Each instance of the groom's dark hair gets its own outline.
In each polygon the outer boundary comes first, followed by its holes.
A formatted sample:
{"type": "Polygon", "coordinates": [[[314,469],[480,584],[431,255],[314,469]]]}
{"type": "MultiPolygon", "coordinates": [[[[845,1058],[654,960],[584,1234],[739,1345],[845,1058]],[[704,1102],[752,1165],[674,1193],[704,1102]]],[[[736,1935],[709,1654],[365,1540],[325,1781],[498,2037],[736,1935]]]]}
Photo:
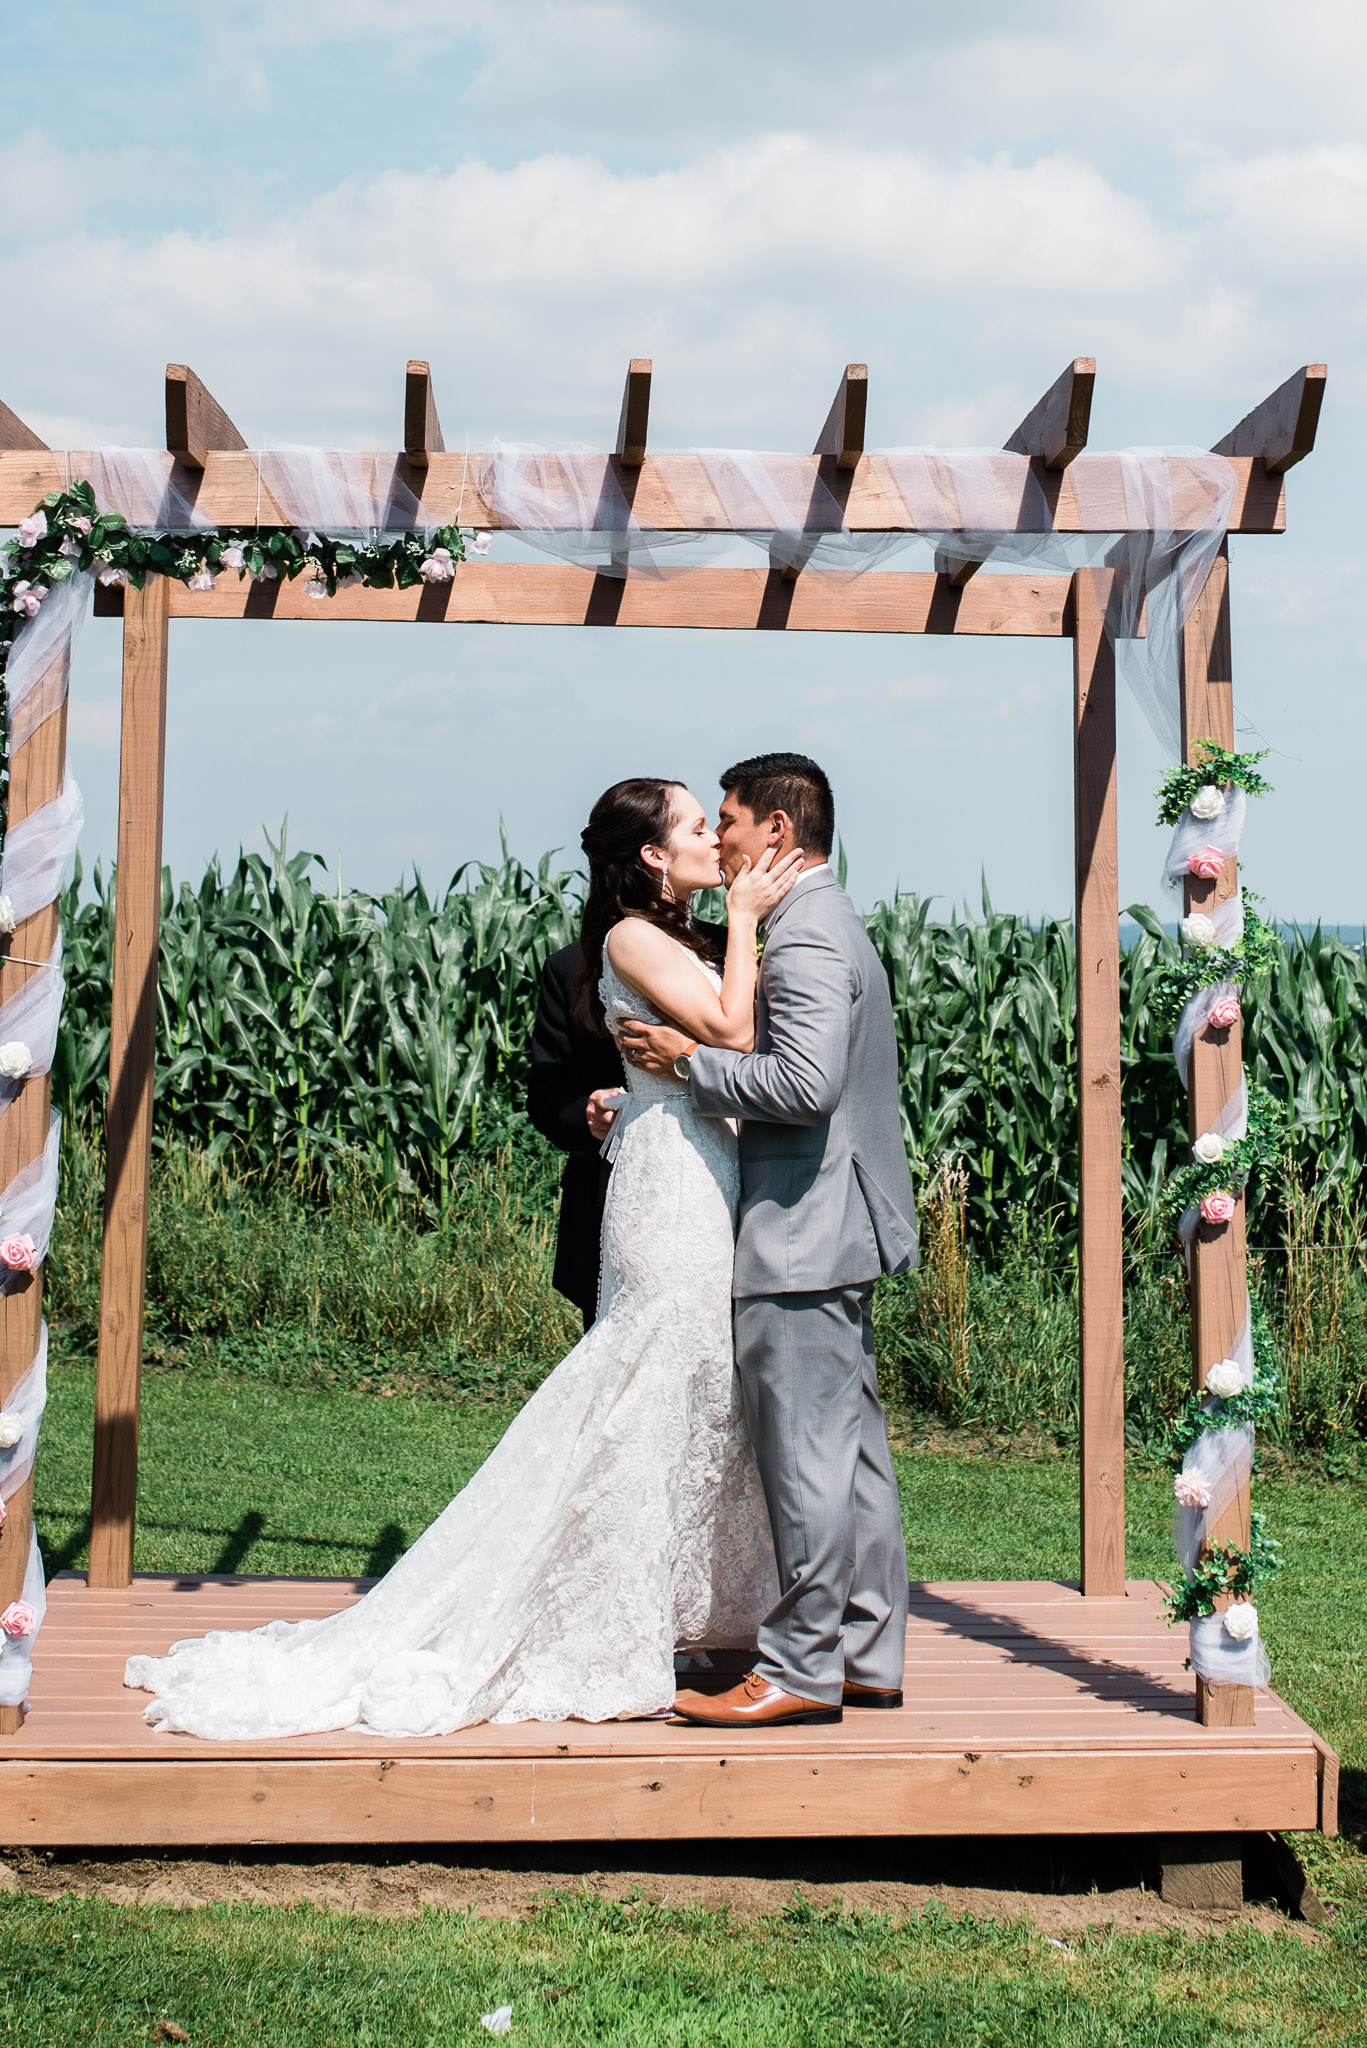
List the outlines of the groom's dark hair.
{"type": "Polygon", "coordinates": [[[828,777],[815,761],[798,753],[776,752],[752,757],[730,767],[719,779],[724,794],[733,794],[758,822],[779,809],[792,821],[797,844],[813,857],[828,858],[834,841],[835,820],[834,801],[828,777]]]}

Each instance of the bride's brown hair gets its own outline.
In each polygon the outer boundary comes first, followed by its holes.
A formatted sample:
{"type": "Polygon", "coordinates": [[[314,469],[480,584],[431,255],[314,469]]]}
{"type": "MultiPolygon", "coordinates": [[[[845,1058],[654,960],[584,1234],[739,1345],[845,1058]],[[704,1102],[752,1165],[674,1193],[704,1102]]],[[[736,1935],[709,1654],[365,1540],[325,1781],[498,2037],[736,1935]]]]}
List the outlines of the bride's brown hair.
{"type": "Polygon", "coordinates": [[[701,957],[711,958],[712,948],[706,937],[692,928],[686,901],[670,901],[663,893],[661,875],[644,862],[640,851],[646,844],[665,850],[675,821],[675,795],[686,786],[675,779],[631,778],[614,784],[596,801],[580,841],[589,866],[589,887],[582,917],[579,958],[576,970],[574,1008],[601,1036],[608,1033],[598,985],[603,969],[604,948],[608,933],[624,916],[637,916],[663,929],[701,957]]]}

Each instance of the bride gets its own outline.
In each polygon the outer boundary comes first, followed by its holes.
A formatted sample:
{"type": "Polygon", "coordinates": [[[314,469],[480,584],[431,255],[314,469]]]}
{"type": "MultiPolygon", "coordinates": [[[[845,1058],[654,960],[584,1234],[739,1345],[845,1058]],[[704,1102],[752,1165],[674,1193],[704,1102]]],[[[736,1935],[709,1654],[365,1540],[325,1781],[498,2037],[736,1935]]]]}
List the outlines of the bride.
{"type": "MultiPolygon", "coordinates": [[[[415,1544],[362,1600],[327,1618],[182,1640],[164,1657],[129,1658],[124,1684],[155,1694],[144,1716],[161,1727],[225,1741],[351,1728],[388,1736],[434,1736],[479,1722],[656,1716],[673,1705],[675,1647],[748,1646],[778,1592],[771,1537],[734,1368],[730,1295],[739,1174],[732,1126],[694,1113],[686,1084],[628,1071],[629,1095],[611,1133],[616,1155],[605,1211],[598,1320],[522,1409],[484,1465],[415,1544]]],[[[730,887],[724,972],[718,974],[688,916],[690,895],[721,883],[717,838],[698,803],[681,784],[643,777],[614,784],[596,803],[581,841],[589,864],[577,1000],[601,1030],[633,1018],[670,1019],[698,1041],[743,1051],[752,1048],[758,925],[797,879],[801,854],[743,870],[730,887]]]]}

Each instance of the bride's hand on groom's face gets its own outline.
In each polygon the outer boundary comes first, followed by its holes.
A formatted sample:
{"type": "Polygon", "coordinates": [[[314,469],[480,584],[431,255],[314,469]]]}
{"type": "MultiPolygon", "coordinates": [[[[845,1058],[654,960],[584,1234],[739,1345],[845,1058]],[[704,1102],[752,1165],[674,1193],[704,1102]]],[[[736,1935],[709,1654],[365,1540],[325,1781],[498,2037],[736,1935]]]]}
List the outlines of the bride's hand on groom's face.
{"type": "Polygon", "coordinates": [[[695,1041],[671,1026],[649,1024],[641,1020],[630,1019],[621,1024],[620,1042],[623,1055],[632,1065],[641,1071],[664,1077],[671,1076],[675,1059],[694,1045],[695,1041]]]}
{"type": "Polygon", "coordinates": [[[749,918],[757,924],[767,917],[789,891],[802,871],[804,855],[800,847],[776,859],[777,848],[768,848],[752,867],[748,856],[743,857],[742,866],[731,883],[727,898],[728,919],[749,918]]]}

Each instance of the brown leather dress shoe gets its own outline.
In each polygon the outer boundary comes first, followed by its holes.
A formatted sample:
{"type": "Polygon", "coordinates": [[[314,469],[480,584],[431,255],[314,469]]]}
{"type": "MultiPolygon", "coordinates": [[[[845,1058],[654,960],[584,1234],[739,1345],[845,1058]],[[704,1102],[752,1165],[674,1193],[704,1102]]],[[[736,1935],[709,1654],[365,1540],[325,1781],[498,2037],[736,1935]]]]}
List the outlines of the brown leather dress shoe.
{"type": "Polygon", "coordinates": [[[866,1709],[894,1709],[903,1707],[903,1693],[901,1689],[884,1689],[868,1687],[846,1679],[843,1689],[843,1706],[866,1709]]]}
{"type": "Polygon", "coordinates": [[[752,1670],[738,1687],[714,1697],[685,1691],[676,1698],[674,1714],[691,1723],[727,1728],[833,1724],[842,1721],[842,1708],[793,1696],[752,1670]]]}

